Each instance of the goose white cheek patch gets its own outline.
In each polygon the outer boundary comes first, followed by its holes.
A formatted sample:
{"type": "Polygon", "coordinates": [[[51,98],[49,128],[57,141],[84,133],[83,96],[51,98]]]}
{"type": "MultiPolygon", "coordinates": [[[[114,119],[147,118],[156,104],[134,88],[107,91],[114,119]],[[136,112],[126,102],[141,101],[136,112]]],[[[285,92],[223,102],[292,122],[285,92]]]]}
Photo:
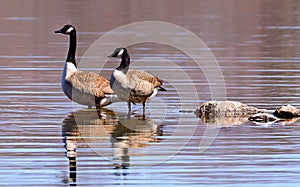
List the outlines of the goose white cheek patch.
{"type": "Polygon", "coordinates": [[[125,49],[121,49],[118,54],[117,56],[121,56],[123,54],[124,50],[125,49]]]}
{"type": "Polygon", "coordinates": [[[75,29],[72,27],[71,27],[65,32],[68,33],[69,33],[73,30],[75,29]]]}

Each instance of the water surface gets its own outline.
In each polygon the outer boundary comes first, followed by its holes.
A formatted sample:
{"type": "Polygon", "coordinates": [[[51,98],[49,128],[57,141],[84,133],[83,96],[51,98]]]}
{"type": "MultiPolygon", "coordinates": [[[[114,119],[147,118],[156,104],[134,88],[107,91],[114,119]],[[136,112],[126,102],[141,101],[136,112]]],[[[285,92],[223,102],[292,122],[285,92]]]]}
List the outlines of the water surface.
{"type": "MultiPolygon", "coordinates": [[[[63,94],[60,87],[61,74],[68,44],[68,37],[54,34],[54,30],[67,23],[76,25],[78,32],[78,61],[91,44],[105,33],[122,25],[138,21],[163,21],[177,24],[197,34],[208,46],[217,58],[225,80],[228,100],[240,101],[252,106],[273,109],[284,104],[291,104],[299,108],[300,79],[299,42],[299,5],[298,1],[236,1],[232,0],[220,1],[153,1],[112,1],[108,2],[94,1],[42,1],[32,0],[25,3],[15,0],[10,1],[1,1],[0,12],[1,25],[0,38],[0,95],[1,122],[0,151],[0,186],[113,186],[117,185],[140,186],[200,186],[204,185],[221,186],[264,186],[268,184],[275,186],[295,186],[299,183],[300,167],[300,127],[297,119],[288,123],[256,124],[243,119],[221,123],[205,123],[192,113],[179,113],[182,102],[193,111],[203,102],[211,100],[209,85],[204,74],[205,68],[211,68],[209,64],[199,71],[192,60],[180,51],[169,46],[152,43],[143,43],[127,47],[132,55],[132,60],[148,57],[165,58],[175,63],[189,74],[199,94],[196,101],[189,90],[175,90],[176,86],[188,86],[172,68],[161,69],[157,61],[143,67],[147,71],[169,74],[171,78],[167,80],[165,86],[169,91],[161,94],[147,106],[147,120],[141,120],[141,105],[134,106],[130,121],[126,117],[127,108],[125,103],[114,104],[104,109],[98,115],[95,110],[72,104],[63,94]],[[201,141],[211,138],[204,133],[208,129],[218,133],[212,144],[204,151],[200,145],[201,141]],[[183,101],[180,95],[185,96],[183,101]]],[[[109,62],[101,72],[107,78],[117,63],[109,62]]]]}

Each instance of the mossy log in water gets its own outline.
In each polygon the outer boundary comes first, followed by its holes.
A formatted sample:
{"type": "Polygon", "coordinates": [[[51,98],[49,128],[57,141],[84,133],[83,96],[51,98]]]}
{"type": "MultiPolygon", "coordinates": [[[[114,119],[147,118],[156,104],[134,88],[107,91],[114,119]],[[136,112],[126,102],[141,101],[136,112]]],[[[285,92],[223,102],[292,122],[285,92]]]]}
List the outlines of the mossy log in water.
{"type": "Polygon", "coordinates": [[[257,109],[259,108],[249,106],[240,102],[232,101],[209,101],[202,104],[195,112],[196,115],[201,118],[205,121],[210,121],[210,119],[216,120],[217,117],[226,119],[227,117],[234,118],[247,117],[249,121],[265,122],[276,121],[298,117],[300,113],[298,109],[290,105],[282,106],[274,111],[269,111],[265,109],[257,109]]]}

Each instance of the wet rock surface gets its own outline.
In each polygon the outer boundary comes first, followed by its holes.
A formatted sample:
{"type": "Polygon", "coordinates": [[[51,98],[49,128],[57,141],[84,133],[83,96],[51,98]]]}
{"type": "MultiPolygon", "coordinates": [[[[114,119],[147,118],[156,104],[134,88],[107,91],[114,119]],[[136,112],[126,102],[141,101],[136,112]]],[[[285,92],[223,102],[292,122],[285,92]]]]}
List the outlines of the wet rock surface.
{"type": "Polygon", "coordinates": [[[292,118],[299,117],[299,110],[295,107],[291,105],[287,105],[285,106],[281,106],[281,107],[276,109],[274,113],[273,112],[274,116],[275,116],[279,118],[289,119],[292,118]]]}

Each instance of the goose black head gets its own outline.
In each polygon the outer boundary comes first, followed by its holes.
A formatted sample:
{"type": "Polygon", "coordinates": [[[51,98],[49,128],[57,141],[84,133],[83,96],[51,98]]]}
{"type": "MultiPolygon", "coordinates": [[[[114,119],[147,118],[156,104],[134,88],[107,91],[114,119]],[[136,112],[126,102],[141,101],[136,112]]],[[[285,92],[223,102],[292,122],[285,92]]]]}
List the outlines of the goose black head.
{"type": "Polygon", "coordinates": [[[60,33],[68,35],[71,35],[72,32],[73,34],[76,30],[74,26],[70,25],[66,25],[64,26],[60,29],[55,31],[55,33],[60,33]]]}
{"type": "Polygon", "coordinates": [[[109,58],[113,57],[117,58],[121,58],[123,54],[127,53],[127,49],[125,48],[116,48],[112,54],[107,57],[109,58]]]}

